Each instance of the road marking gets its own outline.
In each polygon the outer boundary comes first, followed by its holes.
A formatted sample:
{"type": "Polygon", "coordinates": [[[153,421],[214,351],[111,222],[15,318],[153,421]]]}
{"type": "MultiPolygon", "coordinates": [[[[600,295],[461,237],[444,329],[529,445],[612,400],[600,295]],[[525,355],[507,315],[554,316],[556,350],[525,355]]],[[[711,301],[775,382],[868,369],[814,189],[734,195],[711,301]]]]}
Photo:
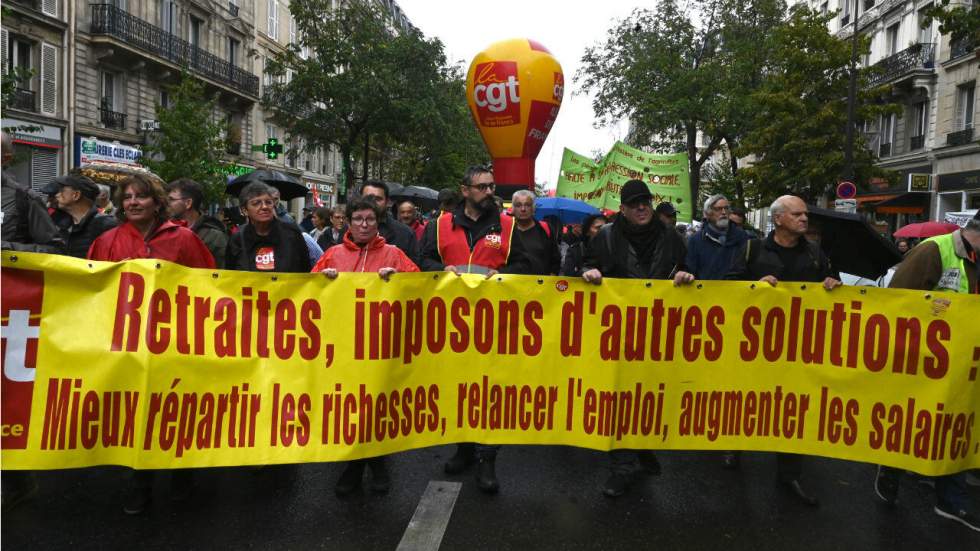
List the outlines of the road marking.
{"type": "Polygon", "coordinates": [[[428,485],[398,546],[396,551],[434,551],[439,549],[462,485],[458,482],[440,481],[429,481],[428,485]]]}

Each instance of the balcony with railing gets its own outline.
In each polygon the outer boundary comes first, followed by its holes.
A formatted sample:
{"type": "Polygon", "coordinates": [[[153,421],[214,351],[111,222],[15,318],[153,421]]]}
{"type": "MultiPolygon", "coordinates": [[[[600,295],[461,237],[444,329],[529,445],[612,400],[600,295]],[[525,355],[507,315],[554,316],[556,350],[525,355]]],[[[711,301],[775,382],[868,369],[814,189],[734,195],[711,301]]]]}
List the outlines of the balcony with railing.
{"type": "Polygon", "coordinates": [[[868,79],[868,85],[873,86],[880,85],[904,76],[918,70],[934,70],[935,43],[919,43],[883,59],[872,66],[872,72],[868,79]]]}
{"type": "Polygon", "coordinates": [[[921,135],[919,136],[915,136],[911,137],[910,142],[910,151],[915,151],[924,148],[925,135],[921,135]]]}
{"type": "Polygon", "coordinates": [[[973,139],[974,129],[971,127],[958,131],[947,134],[947,146],[956,146],[969,144],[973,139]]]}
{"type": "Polygon", "coordinates": [[[259,78],[252,74],[166,31],[132,15],[121,9],[109,4],[92,4],[92,17],[91,34],[109,36],[145,52],[172,62],[193,72],[255,98],[259,96],[259,78]]]}
{"type": "Polygon", "coordinates": [[[100,116],[100,120],[106,128],[124,131],[126,130],[126,121],[127,115],[104,108],[99,108],[100,116]]]}
{"type": "Polygon", "coordinates": [[[951,50],[950,55],[950,60],[952,60],[969,55],[977,48],[977,44],[972,41],[971,37],[967,36],[951,42],[950,45],[951,50]]]}
{"type": "Polygon", "coordinates": [[[17,109],[34,112],[37,110],[36,103],[36,92],[26,89],[20,88],[16,88],[10,107],[17,109]]]}

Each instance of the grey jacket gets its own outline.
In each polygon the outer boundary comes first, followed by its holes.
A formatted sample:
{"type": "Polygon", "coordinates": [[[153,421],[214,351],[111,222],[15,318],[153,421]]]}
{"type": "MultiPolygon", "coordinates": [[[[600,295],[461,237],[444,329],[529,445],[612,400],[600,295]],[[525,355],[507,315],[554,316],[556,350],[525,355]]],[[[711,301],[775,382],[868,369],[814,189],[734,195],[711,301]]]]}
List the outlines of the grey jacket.
{"type": "Polygon", "coordinates": [[[0,193],[0,206],[2,206],[2,243],[0,249],[59,254],[64,252],[65,244],[58,229],[48,213],[41,196],[19,183],[5,173],[2,176],[2,193],[0,193]]]}

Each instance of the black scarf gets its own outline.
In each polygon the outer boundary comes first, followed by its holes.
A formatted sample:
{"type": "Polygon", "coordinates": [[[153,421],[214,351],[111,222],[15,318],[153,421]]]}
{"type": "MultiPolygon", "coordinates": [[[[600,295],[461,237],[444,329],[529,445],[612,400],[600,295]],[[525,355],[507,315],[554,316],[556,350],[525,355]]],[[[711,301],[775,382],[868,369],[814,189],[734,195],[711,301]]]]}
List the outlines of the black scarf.
{"type": "Polygon", "coordinates": [[[640,266],[646,270],[649,270],[653,260],[657,245],[659,241],[661,230],[660,225],[654,220],[644,226],[635,226],[623,219],[621,227],[623,234],[636,253],[640,266]]]}

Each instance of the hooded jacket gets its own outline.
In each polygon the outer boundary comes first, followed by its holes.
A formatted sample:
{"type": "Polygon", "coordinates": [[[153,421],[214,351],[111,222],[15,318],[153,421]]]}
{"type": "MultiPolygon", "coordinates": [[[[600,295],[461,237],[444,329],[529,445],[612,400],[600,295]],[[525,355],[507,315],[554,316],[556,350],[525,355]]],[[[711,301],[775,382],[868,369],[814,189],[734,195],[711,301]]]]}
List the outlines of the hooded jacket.
{"type": "Polygon", "coordinates": [[[375,272],[385,267],[392,267],[401,272],[418,272],[420,268],[400,249],[392,245],[388,245],[385,239],[379,235],[363,247],[358,246],[352,239],[349,232],[344,235],[343,242],[328,249],[313,267],[312,272],[320,272],[329,268],[335,269],[339,272],[375,272]]]}
{"type": "Polygon", "coordinates": [[[166,260],[192,268],[207,268],[212,269],[216,267],[213,257],[203,242],[193,232],[170,221],[165,221],[159,226],[145,239],[139,230],[128,221],[100,235],[93,243],[88,252],[88,259],[108,261],[120,261],[132,259],[157,259],[166,260]]]}

